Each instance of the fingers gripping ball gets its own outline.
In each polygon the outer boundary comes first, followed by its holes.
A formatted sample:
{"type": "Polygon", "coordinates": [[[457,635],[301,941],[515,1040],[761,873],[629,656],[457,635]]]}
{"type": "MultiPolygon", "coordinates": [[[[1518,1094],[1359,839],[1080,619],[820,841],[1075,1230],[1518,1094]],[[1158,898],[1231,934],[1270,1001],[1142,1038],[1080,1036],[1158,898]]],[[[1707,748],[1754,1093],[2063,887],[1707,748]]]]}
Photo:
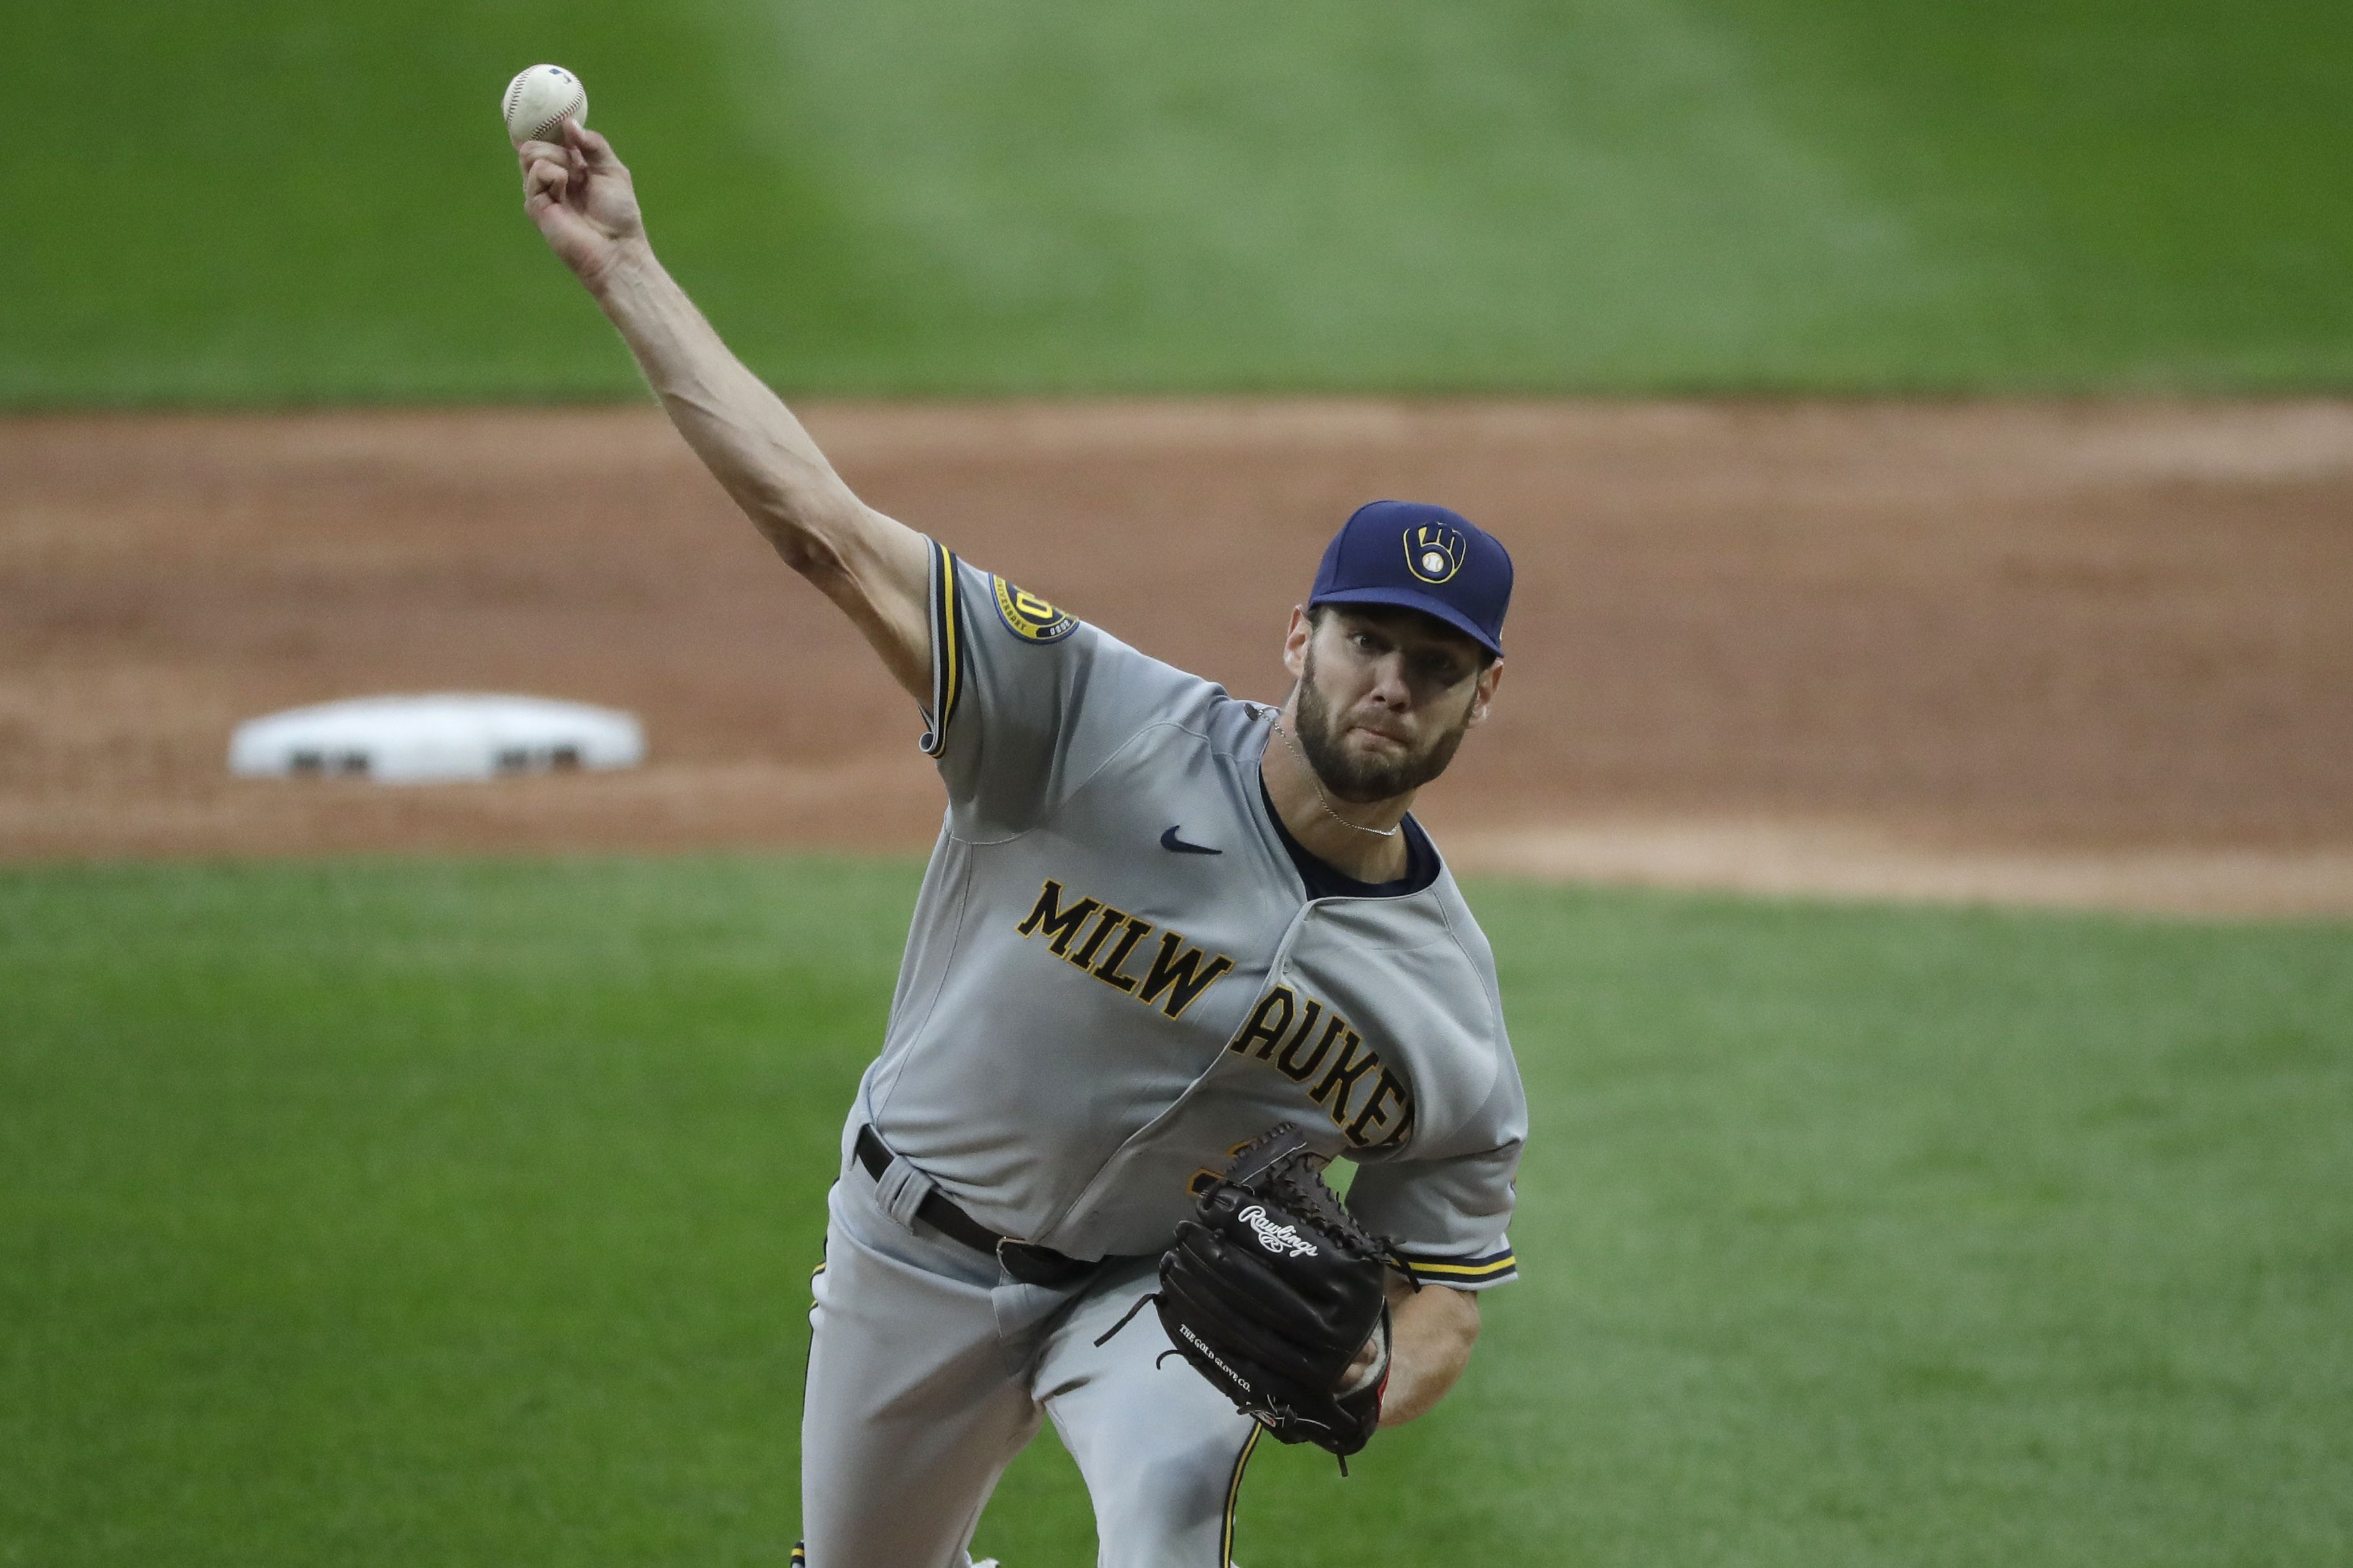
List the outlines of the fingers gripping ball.
{"type": "Polygon", "coordinates": [[[1159,1265],[1160,1289],[1152,1299],[1175,1352],[1283,1443],[1314,1442],[1344,1458],[1364,1447],[1377,1426],[1388,1371],[1388,1323],[1386,1280],[1392,1268],[1404,1272],[1393,1247],[1361,1227],[1321,1178],[1317,1158],[1295,1129],[1284,1127],[1240,1151],[1226,1175],[1208,1187],[1159,1265]],[[1344,1387],[1350,1367],[1369,1342],[1377,1349],[1370,1372],[1344,1387]]]}
{"type": "Polygon", "coordinates": [[[510,83],[503,97],[503,112],[512,142],[518,146],[527,141],[560,141],[560,126],[566,116],[585,126],[587,104],[585,88],[577,77],[560,66],[539,63],[517,74],[510,83]]]}

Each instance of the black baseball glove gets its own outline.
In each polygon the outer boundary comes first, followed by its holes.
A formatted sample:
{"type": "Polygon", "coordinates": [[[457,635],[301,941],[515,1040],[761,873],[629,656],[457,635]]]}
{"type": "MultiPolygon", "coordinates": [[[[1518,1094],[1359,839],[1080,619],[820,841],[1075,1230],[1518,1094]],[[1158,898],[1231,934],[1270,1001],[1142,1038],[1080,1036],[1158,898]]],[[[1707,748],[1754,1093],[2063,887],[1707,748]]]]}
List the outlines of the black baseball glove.
{"type": "Polygon", "coordinates": [[[1389,1333],[1386,1278],[1393,1268],[1410,1280],[1393,1246],[1360,1226],[1320,1176],[1321,1158],[1308,1152],[1304,1136],[1288,1123],[1240,1150],[1225,1174],[1202,1191],[1194,1217],[1182,1223],[1158,1267],[1159,1290],[1151,1297],[1173,1348],[1240,1409],[1285,1443],[1314,1442],[1344,1458],[1365,1447],[1377,1425],[1388,1372],[1389,1333]],[[1372,1367],[1344,1387],[1349,1367],[1371,1342],[1377,1342],[1372,1367]]]}

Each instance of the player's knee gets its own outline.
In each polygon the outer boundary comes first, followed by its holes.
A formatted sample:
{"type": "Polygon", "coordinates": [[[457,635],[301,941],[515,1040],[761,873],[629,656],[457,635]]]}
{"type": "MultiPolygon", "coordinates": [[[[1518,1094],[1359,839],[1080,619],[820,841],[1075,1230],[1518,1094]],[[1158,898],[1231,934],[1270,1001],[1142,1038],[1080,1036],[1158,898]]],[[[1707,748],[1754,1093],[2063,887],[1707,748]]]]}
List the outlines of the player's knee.
{"type": "Polygon", "coordinates": [[[1176,1449],[1160,1448],[1149,1459],[1118,1465],[1091,1487],[1101,1543],[1100,1568],[1205,1568],[1226,1562],[1220,1554],[1229,1532],[1229,1511],[1240,1484],[1239,1443],[1220,1435],[1176,1449]]]}

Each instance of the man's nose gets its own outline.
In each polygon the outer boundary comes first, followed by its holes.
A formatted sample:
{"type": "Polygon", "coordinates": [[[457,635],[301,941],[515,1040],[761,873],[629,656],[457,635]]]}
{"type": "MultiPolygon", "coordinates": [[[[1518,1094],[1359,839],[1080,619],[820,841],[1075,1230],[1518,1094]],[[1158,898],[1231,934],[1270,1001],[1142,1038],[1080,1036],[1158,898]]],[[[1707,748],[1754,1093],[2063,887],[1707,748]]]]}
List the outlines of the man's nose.
{"type": "Polygon", "coordinates": [[[1404,660],[1400,656],[1393,654],[1378,659],[1375,667],[1375,679],[1370,696],[1393,709],[1402,710],[1410,704],[1410,690],[1405,678],[1404,660]]]}

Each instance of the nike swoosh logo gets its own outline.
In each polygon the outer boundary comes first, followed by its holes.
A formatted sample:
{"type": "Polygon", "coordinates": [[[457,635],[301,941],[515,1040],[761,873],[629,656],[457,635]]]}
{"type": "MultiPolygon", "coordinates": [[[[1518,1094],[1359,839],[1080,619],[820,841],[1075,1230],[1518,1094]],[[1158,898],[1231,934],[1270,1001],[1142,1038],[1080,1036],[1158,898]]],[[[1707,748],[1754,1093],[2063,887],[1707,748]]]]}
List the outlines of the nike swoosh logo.
{"type": "Polygon", "coordinates": [[[1164,849],[1178,853],[1208,855],[1222,855],[1222,849],[1187,842],[1177,837],[1180,825],[1167,827],[1160,837],[1159,843],[1164,849]]]}

